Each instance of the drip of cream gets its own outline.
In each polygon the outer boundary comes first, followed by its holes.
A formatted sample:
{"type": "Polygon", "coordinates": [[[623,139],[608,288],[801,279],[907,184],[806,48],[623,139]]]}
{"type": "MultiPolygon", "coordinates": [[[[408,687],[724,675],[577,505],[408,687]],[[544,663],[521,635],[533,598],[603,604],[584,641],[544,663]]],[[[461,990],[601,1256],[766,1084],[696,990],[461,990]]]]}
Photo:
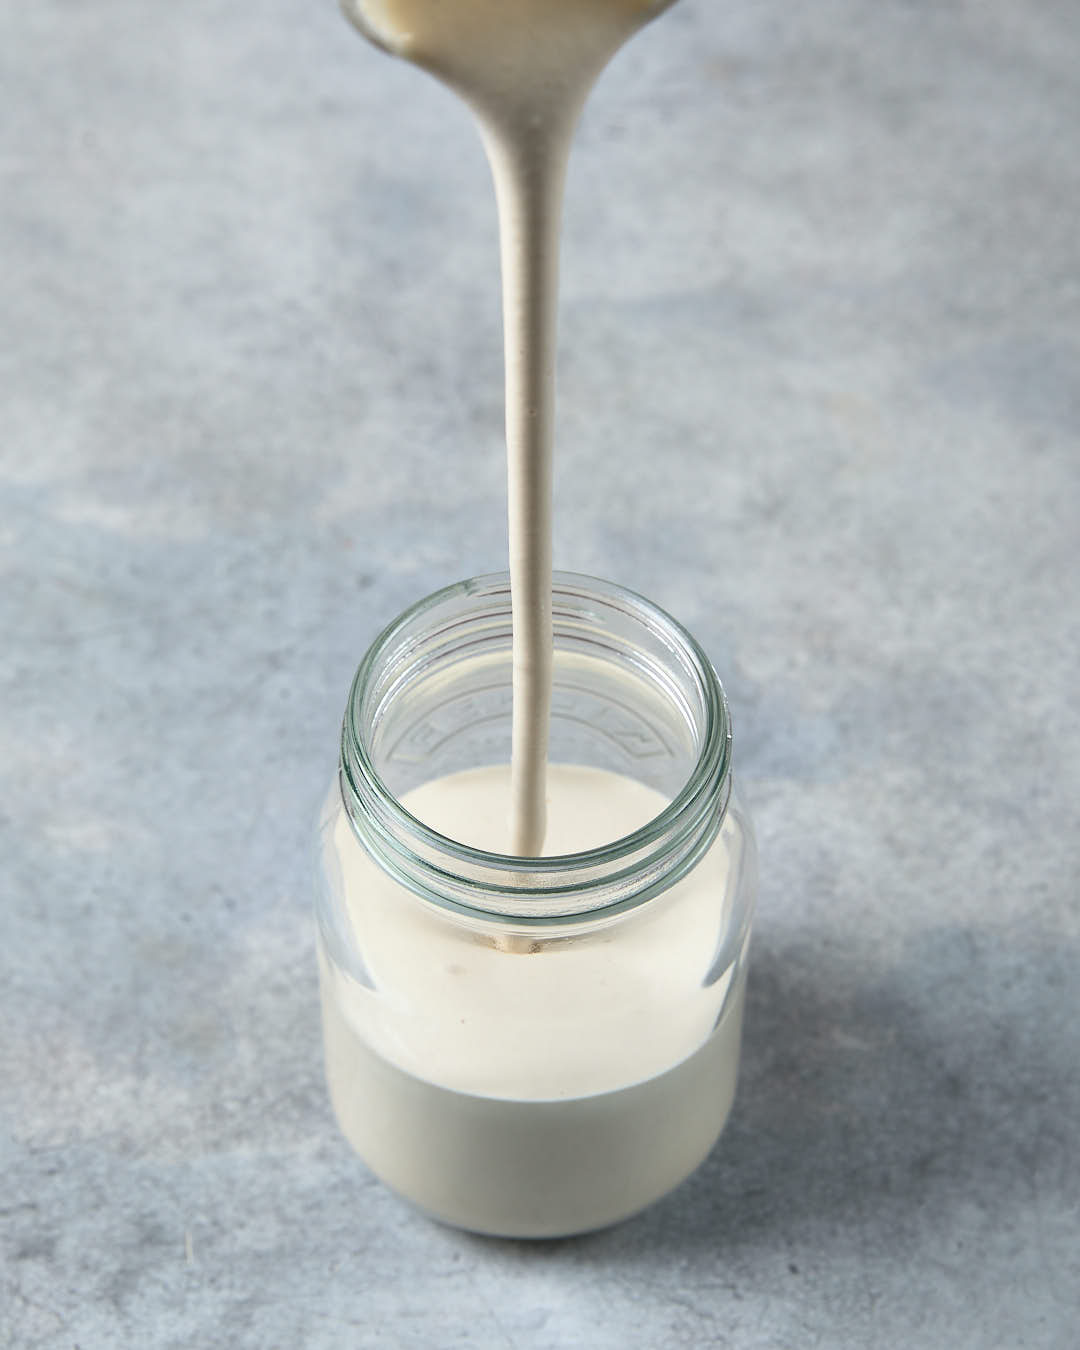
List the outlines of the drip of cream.
{"type": "Polygon", "coordinates": [[[345,13],[376,45],[425,69],[456,91],[475,112],[493,175],[499,218],[504,323],[509,555],[513,625],[513,710],[510,801],[510,851],[524,857],[542,853],[546,826],[546,775],[552,675],[552,469],[559,236],[566,167],[573,130],[593,82],[621,44],[673,0],[342,0],[345,13]]]}

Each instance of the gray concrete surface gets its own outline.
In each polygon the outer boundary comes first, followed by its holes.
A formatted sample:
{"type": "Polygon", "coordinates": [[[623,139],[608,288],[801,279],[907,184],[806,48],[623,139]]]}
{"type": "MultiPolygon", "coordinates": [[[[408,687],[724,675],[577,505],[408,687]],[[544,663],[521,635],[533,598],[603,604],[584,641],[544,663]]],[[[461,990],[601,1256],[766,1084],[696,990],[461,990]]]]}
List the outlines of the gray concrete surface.
{"type": "Polygon", "coordinates": [[[586,1239],[534,1246],[479,1240],[431,1225],[378,1186],[335,1133],[322,1086],[309,902],[309,837],[353,667],[378,627],[421,593],[504,560],[496,244],[486,171],[467,117],[434,82],[365,48],[328,1],[40,2],[0,10],[0,1343],[21,1348],[174,1347],[785,1347],[1075,1347],[1080,1341],[1078,674],[1080,663],[1080,24],[1074,0],[826,0],[814,5],[686,0],[621,55],[588,109],[568,190],[556,561],[639,587],[684,619],[712,651],[734,703],[738,773],[759,825],[763,872],[741,1093],[725,1140],[695,1179],[639,1220],[586,1239]]]}

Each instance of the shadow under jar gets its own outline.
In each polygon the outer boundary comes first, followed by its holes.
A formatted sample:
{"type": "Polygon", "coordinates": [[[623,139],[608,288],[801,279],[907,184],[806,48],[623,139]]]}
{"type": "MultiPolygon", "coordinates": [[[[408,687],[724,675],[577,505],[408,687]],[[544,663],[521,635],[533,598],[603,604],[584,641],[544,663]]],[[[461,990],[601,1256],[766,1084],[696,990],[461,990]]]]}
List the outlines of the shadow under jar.
{"type": "Polygon", "coordinates": [[[507,1236],[552,1237],[594,1229],[624,1218],[663,1196],[693,1171],[715,1143],[732,1105],[738,1064],[747,951],[756,883],[756,856],[750,823],[731,794],[731,726],[722,688],[706,656],[686,630],[648,601],[611,583],[557,572],[553,596],[555,636],[549,798],[554,819],[564,772],[576,777],[581,812],[588,813],[591,794],[631,788],[656,805],[630,833],[585,851],[528,860],[485,851],[438,833],[407,808],[436,781],[508,763],[512,707],[510,592],[506,575],[482,577],[445,589],[408,610],[375,641],[357,672],[344,718],[340,770],[320,817],[317,919],[326,1067],[331,1099],[344,1134],[380,1179],[432,1216],[470,1230],[507,1236]]]}

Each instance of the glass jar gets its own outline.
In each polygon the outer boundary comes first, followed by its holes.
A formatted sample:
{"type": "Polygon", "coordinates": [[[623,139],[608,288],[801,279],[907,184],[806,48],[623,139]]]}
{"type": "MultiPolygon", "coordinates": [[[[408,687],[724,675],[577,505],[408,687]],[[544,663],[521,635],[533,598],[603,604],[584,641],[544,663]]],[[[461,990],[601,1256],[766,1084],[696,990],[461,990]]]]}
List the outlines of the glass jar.
{"type": "MultiPolygon", "coordinates": [[[[680,625],[646,600],[611,583],[557,573],[553,590],[554,668],[549,764],[584,766],[585,785],[656,791],[656,812],[623,837],[575,854],[528,859],[487,852],[438,833],[407,809],[412,793],[437,779],[508,762],[512,705],[510,591],[505,574],[455,584],[416,605],[388,627],[368,651],[353,682],[344,720],[340,768],[321,815],[317,924],[327,1076],[334,1109],[345,1136],[379,1177],[430,1215],[467,1229],[506,1236],[549,1237],[594,1229],[626,1217],[667,1193],[702,1162],[724,1126],[734,1095],[756,870],[753,831],[731,793],[731,723],[719,680],[698,644],[680,625]]],[[[560,790],[552,769],[549,800],[560,790]]]]}

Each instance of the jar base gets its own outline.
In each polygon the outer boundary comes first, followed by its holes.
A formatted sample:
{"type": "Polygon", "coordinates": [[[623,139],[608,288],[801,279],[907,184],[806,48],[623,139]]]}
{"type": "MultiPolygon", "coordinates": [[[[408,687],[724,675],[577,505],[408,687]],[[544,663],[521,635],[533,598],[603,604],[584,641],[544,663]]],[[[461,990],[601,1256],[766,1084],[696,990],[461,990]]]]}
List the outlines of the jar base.
{"type": "Polygon", "coordinates": [[[735,1094],[746,974],[741,971],[710,1038],[684,1061],[642,1083],[589,1096],[539,1101],[508,1100],[458,1091],[414,1077],[372,1050],[348,1021],[324,982],[323,1023],[329,1092],[340,1127],[360,1156],[383,1182],[430,1217],[455,1227],[490,1236],[535,1239],[565,1237],[603,1228],[629,1218],[669,1193],[692,1173],[711,1151],[728,1117],[735,1094]]]}

